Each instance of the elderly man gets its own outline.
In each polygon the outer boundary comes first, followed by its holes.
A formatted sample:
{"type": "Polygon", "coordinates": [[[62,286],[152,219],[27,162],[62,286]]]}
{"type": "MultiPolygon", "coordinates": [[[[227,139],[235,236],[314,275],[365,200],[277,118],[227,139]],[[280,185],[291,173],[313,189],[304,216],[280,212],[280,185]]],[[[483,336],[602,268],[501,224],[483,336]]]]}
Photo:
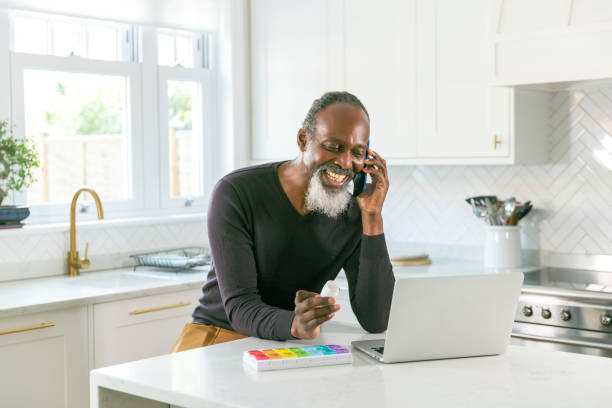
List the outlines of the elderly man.
{"type": "Polygon", "coordinates": [[[321,324],[333,318],[339,307],[331,297],[322,297],[318,294],[326,281],[334,279],[343,268],[348,281],[351,306],[362,327],[369,332],[383,332],[387,325],[394,280],[383,231],[382,207],[389,185],[385,160],[368,147],[369,135],[369,117],[364,105],[353,95],[346,92],[329,92],[314,101],[297,135],[298,157],[292,161],[277,162],[239,169],[223,177],[216,185],[208,212],[208,231],[213,263],[203,288],[203,295],[193,314],[193,323],[186,324],[172,352],[253,336],[269,339],[313,339],[319,335],[321,324]],[[372,179],[363,193],[354,198],[349,187],[356,174],[363,171],[372,179]]]}

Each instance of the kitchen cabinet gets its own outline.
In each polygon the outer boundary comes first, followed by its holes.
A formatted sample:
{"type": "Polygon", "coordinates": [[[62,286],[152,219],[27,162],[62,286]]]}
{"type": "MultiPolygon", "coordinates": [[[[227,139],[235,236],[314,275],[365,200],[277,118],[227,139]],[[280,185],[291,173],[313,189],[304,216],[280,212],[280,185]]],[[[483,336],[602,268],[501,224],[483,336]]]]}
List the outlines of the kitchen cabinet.
{"type": "Polygon", "coordinates": [[[569,85],[575,85],[574,81],[597,80],[612,77],[612,49],[610,45],[610,36],[612,29],[612,3],[608,0],[541,0],[537,1],[511,0],[495,0],[490,22],[492,27],[492,44],[496,52],[490,56],[491,63],[490,76],[495,84],[511,86],[522,85],[541,86],[545,85],[554,88],[564,88],[569,85]]]}
{"type": "Polygon", "coordinates": [[[342,0],[252,0],[250,4],[250,24],[252,115],[252,134],[251,155],[252,161],[263,161],[289,159],[298,156],[297,133],[312,102],[326,91],[343,89],[343,49],[342,0]]]}
{"type": "Polygon", "coordinates": [[[415,1],[380,0],[374,5],[369,0],[351,0],[346,2],[344,18],[345,26],[345,80],[346,90],[356,95],[362,102],[368,111],[371,123],[370,136],[372,147],[389,162],[395,159],[416,158],[417,114],[417,95],[416,26],[415,1]]]}
{"type": "Polygon", "coordinates": [[[177,292],[173,292],[93,305],[94,363],[96,368],[132,361],[169,353],[185,324],[192,321],[191,315],[201,295],[201,289],[191,289],[177,292]]]}
{"type": "Polygon", "coordinates": [[[547,156],[548,109],[550,94],[544,91],[525,91],[490,87],[488,74],[491,64],[491,50],[488,30],[492,3],[488,0],[471,0],[464,2],[449,0],[418,0],[416,4],[417,26],[417,83],[416,92],[418,96],[417,135],[417,164],[507,164],[544,162],[547,156]],[[519,114],[526,111],[527,115],[519,114]]]}
{"type": "Polygon", "coordinates": [[[489,87],[492,50],[489,31],[493,3],[487,0],[460,2],[449,0],[382,0],[375,5],[365,0],[349,0],[342,2],[294,2],[252,1],[251,9],[253,161],[294,158],[296,152],[295,135],[311,100],[324,91],[342,88],[357,95],[368,109],[371,119],[371,144],[391,165],[448,164],[507,164],[544,162],[547,158],[547,143],[550,93],[544,91],[489,87]],[[314,25],[312,31],[298,27],[305,18],[314,25]],[[308,65],[314,56],[317,62],[316,66],[308,65]],[[314,93],[306,98],[309,89],[314,93]],[[270,110],[274,103],[279,107],[270,110]]]}
{"type": "Polygon", "coordinates": [[[81,307],[9,317],[0,319],[0,405],[8,407],[56,407],[81,408],[89,405],[89,370],[88,345],[87,306],[81,307]]]}

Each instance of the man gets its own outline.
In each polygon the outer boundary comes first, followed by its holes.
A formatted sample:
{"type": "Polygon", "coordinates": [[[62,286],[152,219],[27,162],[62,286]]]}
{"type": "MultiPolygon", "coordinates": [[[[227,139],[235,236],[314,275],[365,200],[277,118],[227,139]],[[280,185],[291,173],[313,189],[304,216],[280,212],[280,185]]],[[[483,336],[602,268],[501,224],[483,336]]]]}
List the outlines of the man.
{"type": "Polygon", "coordinates": [[[326,281],[334,279],[343,267],[347,276],[351,306],[362,327],[370,332],[383,332],[387,325],[394,279],[383,233],[382,207],[389,185],[385,160],[367,146],[369,138],[369,116],[364,106],[354,95],[344,92],[329,92],[314,101],[297,135],[300,154],[295,160],[261,165],[237,170],[222,178],[215,187],[207,216],[209,238],[213,261],[200,301],[193,314],[194,322],[186,325],[172,352],[253,336],[270,339],[313,339],[319,335],[321,324],[331,319],[339,308],[334,299],[318,295],[326,281]],[[373,182],[355,199],[349,190],[350,183],[361,170],[369,175],[373,182]]]}

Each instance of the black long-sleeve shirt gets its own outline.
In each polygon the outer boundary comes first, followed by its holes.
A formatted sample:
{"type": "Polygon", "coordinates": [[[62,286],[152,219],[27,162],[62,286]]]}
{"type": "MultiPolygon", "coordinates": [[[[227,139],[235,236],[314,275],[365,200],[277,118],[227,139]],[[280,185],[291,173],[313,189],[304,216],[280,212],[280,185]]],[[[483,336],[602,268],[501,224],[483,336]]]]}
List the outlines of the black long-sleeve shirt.
{"type": "Polygon", "coordinates": [[[283,190],[278,177],[279,162],[244,168],[233,172],[222,178],[215,187],[207,216],[209,240],[212,253],[213,264],[203,287],[203,294],[193,314],[194,322],[210,324],[234,330],[242,334],[270,339],[293,339],[290,331],[294,315],[294,301],[297,289],[320,292],[326,281],[335,279],[342,267],[345,271],[349,286],[349,293],[352,309],[363,328],[370,332],[383,332],[387,326],[393,287],[395,282],[383,234],[375,236],[363,235],[360,209],[355,199],[351,199],[348,210],[342,215],[334,218],[315,212],[304,215],[299,214],[283,190]]]}

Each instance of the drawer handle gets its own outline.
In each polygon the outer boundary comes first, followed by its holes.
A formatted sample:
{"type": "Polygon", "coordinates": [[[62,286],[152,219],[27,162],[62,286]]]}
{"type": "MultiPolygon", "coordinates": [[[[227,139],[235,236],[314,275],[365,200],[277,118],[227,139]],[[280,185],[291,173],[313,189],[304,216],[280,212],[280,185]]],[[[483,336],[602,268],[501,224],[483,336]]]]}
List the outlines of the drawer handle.
{"type": "Polygon", "coordinates": [[[141,314],[158,311],[181,307],[191,305],[191,302],[180,302],[175,304],[169,305],[161,306],[153,308],[138,310],[134,310],[128,314],[132,315],[136,315],[141,314]]]}
{"type": "Polygon", "coordinates": [[[52,323],[42,323],[38,325],[31,326],[15,329],[8,330],[6,331],[0,332],[0,335],[3,335],[16,333],[40,329],[44,328],[53,327],[56,325],[52,323]]]}

